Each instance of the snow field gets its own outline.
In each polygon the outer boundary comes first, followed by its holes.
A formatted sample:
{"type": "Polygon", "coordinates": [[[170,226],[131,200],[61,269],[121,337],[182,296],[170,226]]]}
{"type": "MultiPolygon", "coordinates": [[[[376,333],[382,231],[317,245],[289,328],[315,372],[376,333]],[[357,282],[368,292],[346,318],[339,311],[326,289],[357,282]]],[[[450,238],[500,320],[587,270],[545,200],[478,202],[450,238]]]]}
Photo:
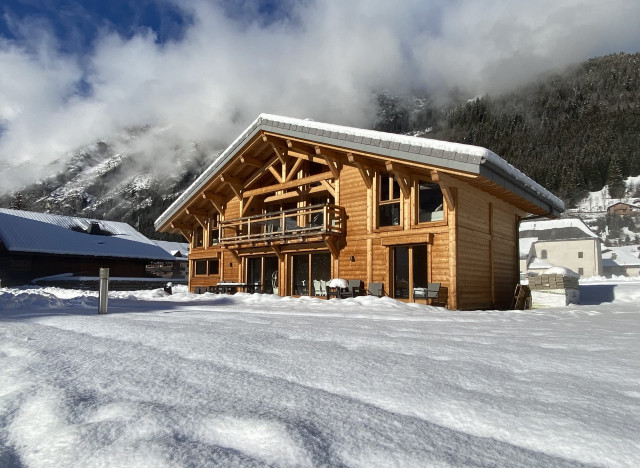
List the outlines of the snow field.
{"type": "Polygon", "coordinates": [[[585,464],[634,467],[640,465],[640,352],[638,348],[640,283],[615,284],[615,300],[609,303],[527,311],[454,311],[369,297],[326,301],[313,298],[282,298],[265,295],[191,295],[181,288],[171,297],[160,291],[110,292],[109,315],[97,316],[97,293],[45,288],[1,289],[0,298],[0,448],[0,466],[264,466],[581,466],[585,464]]]}

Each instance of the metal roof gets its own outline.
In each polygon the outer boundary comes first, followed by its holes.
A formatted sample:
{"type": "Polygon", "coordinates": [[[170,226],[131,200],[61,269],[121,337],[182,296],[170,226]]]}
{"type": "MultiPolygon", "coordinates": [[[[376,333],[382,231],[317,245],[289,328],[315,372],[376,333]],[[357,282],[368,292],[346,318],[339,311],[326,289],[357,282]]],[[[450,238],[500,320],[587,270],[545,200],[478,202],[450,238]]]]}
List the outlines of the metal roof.
{"type": "Polygon", "coordinates": [[[492,152],[485,148],[437,140],[388,133],[267,114],[261,114],[196,180],[155,222],[156,229],[166,223],[195,194],[228,162],[235,156],[236,152],[261,131],[273,132],[281,135],[344,148],[349,150],[376,154],[398,159],[422,163],[427,165],[479,174],[534,204],[552,215],[557,216],[564,211],[564,203],[560,199],[492,152]]]}
{"type": "Polygon", "coordinates": [[[126,223],[91,219],[0,208],[0,239],[8,251],[15,252],[108,257],[117,257],[169,261],[174,260],[173,256],[142,234],[126,223]]]}

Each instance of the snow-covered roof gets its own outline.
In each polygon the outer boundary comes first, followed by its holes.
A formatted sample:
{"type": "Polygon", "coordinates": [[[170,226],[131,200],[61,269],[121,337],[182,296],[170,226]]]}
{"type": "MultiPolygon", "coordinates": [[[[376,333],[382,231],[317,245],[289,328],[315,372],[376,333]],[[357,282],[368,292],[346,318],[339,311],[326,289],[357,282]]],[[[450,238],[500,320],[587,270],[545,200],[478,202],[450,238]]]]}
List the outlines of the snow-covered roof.
{"type": "Polygon", "coordinates": [[[171,255],[145,236],[126,223],[65,216],[50,214],[7,209],[0,209],[0,239],[8,251],[15,252],[110,257],[116,257],[170,261],[174,259],[171,255]]]}
{"type": "Polygon", "coordinates": [[[526,221],[521,222],[519,230],[521,240],[528,238],[536,238],[536,240],[563,240],[587,238],[599,238],[581,219],[575,218],[566,218],[562,219],[526,221]]]}
{"type": "Polygon", "coordinates": [[[306,139],[322,144],[328,144],[348,149],[387,156],[481,175],[556,216],[564,211],[564,202],[491,151],[481,147],[411,136],[401,135],[268,114],[261,114],[196,180],[155,222],[156,230],[163,225],[229,161],[233,158],[240,148],[262,131],[270,131],[294,138],[306,139]]]}
{"type": "Polygon", "coordinates": [[[528,266],[528,270],[546,270],[550,268],[555,267],[555,265],[537,257],[532,260],[528,266]]]}
{"type": "Polygon", "coordinates": [[[539,239],[536,237],[530,237],[526,238],[520,238],[519,241],[519,248],[520,258],[522,259],[527,258],[530,252],[531,248],[531,246],[539,239]]]}
{"type": "Polygon", "coordinates": [[[622,266],[640,266],[640,257],[639,259],[640,252],[635,244],[634,246],[614,247],[608,247],[606,251],[602,251],[603,267],[622,266]]]}
{"type": "Polygon", "coordinates": [[[174,257],[187,259],[189,252],[189,244],[187,243],[157,240],[153,240],[154,243],[168,252],[174,257]]]}

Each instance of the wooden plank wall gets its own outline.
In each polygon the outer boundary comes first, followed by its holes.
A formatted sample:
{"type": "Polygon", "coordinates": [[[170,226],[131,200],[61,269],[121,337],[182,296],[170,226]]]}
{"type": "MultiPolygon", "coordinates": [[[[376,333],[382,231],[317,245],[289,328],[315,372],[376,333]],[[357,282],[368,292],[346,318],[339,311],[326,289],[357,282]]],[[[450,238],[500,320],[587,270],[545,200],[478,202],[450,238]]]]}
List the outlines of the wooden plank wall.
{"type": "Polygon", "coordinates": [[[458,294],[458,308],[463,309],[506,307],[510,305],[514,289],[518,281],[516,238],[516,215],[524,215],[520,210],[489,194],[460,183],[458,190],[458,204],[457,208],[458,222],[457,288],[458,294]]]}
{"type": "Polygon", "coordinates": [[[366,283],[368,278],[367,269],[368,264],[367,239],[367,206],[368,190],[358,170],[354,167],[344,166],[340,173],[339,196],[340,204],[345,210],[347,217],[346,243],[340,253],[337,272],[334,272],[334,276],[346,279],[359,279],[366,283]],[[349,261],[353,255],[355,262],[349,261]]]}

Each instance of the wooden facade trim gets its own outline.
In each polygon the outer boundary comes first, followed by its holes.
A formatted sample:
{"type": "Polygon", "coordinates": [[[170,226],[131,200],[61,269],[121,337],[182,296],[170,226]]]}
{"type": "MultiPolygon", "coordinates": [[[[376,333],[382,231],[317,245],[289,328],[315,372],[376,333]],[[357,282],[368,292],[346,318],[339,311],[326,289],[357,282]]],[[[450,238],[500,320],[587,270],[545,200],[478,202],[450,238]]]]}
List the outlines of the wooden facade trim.
{"type": "Polygon", "coordinates": [[[251,190],[244,192],[244,197],[249,197],[255,195],[263,195],[265,194],[309,184],[320,181],[333,178],[333,174],[330,172],[324,172],[324,173],[292,180],[291,181],[269,186],[251,190]]]}

